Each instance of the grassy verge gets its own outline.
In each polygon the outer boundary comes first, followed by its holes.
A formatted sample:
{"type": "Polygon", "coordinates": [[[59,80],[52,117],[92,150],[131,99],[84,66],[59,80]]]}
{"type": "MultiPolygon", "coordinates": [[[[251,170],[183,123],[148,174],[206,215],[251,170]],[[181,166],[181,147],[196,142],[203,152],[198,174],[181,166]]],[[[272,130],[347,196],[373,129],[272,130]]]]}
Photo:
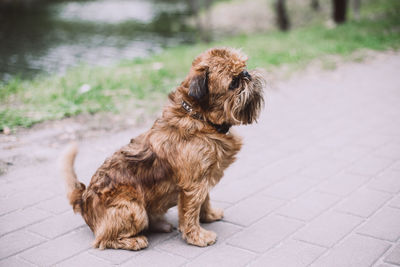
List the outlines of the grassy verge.
{"type": "Polygon", "coordinates": [[[400,0],[373,0],[363,7],[361,21],[350,21],[345,24],[328,30],[324,25],[313,25],[294,30],[288,33],[273,32],[265,34],[243,35],[208,44],[200,44],[189,46],[181,46],[167,50],[160,54],[144,59],[122,62],[117,65],[109,67],[94,67],[82,66],[69,70],[64,76],[41,77],[28,81],[20,80],[16,78],[5,84],[0,84],[0,128],[20,126],[28,127],[35,123],[45,120],[57,119],[82,113],[93,113],[101,111],[118,112],[130,107],[132,103],[131,99],[152,99],[155,95],[166,94],[179,83],[186,74],[193,58],[203,50],[216,46],[226,46],[241,47],[250,56],[249,67],[262,67],[268,70],[286,64],[294,65],[304,64],[316,58],[326,55],[337,55],[346,56],[359,49],[370,49],[375,50],[398,49],[400,45],[400,0]],[[86,86],[82,85],[89,85],[91,90],[83,90],[86,86]]]}

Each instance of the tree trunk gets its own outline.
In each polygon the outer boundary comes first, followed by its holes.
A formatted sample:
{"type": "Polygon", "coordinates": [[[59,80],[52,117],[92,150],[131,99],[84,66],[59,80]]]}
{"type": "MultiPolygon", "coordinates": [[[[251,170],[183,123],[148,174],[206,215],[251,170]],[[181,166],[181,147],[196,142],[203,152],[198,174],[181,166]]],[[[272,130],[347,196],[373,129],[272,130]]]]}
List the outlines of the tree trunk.
{"type": "Polygon", "coordinates": [[[200,39],[205,42],[210,42],[212,38],[212,34],[210,30],[211,26],[211,19],[210,8],[214,0],[190,0],[188,1],[189,7],[191,12],[195,18],[196,27],[198,30],[200,39]],[[200,11],[202,10],[205,9],[206,19],[202,21],[200,15],[200,11]]]}
{"type": "Polygon", "coordinates": [[[319,0],[311,0],[311,8],[316,11],[319,11],[320,9],[319,0]]]}
{"type": "Polygon", "coordinates": [[[289,30],[290,26],[290,22],[288,16],[286,7],[285,0],[277,0],[275,1],[275,5],[277,24],[278,26],[281,31],[285,31],[289,30]]]}
{"type": "Polygon", "coordinates": [[[202,40],[208,43],[211,42],[212,38],[212,34],[211,30],[212,26],[211,15],[211,6],[214,1],[215,0],[205,0],[204,7],[205,5],[205,19],[204,26],[202,32],[202,40]]]}
{"type": "Polygon", "coordinates": [[[338,24],[343,23],[347,20],[346,19],[347,1],[348,0],[333,0],[333,20],[338,24]]]}
{"type": "Polygon", "coordinates": [[[360,10],[361,0],[353,0],[354,16],[356,20],[359,20],[360,16],[360,10]]]}

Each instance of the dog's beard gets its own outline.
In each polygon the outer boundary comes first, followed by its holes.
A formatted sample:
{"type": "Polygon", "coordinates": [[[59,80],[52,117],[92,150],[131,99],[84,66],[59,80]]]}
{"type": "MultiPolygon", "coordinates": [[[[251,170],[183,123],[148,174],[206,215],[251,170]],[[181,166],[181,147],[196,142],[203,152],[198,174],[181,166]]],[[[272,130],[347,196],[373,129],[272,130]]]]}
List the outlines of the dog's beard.
{"type": "Polygon", "coordinates": [[[246,82],[242,82],[241,88],[239,89],[238,94],[234,97],[232,106],[231,111],[231,116],[237,124],[250,124],[257,120],[260,114],[262,107],[264,106],[263,91],[266,86],[266,82],[264,78],[260,72],[255,70],[250,73],[251,77],[251,80],[246,82]]]}

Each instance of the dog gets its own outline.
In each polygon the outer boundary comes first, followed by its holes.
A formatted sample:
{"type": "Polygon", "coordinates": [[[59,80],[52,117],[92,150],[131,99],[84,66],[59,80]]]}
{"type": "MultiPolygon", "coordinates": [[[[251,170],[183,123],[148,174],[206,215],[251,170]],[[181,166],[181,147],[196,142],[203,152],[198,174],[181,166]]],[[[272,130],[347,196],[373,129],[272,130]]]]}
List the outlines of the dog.
{"type": "Polygon", "coordinates": [[[168,96],[169,102],[164,108],[161,117],[156,120],[150,130],[135,138],[107,159],[94,174],[88,187],[78,181],[73,167],[77,151],[77,146],[70,146],[62,161],[62,173],[66,182],[67,196],[75,213],[80,213],[96,237],[93,246],[100,249],[110,248],[115,249],[138,250],[148,247],[148,240],[143,234],[146,230],[160,232],[170,232],[174,229],[163,217],[169,208],[177,205],[179,214],[179,230],[188,244],[204,247],[216,243],[217,234],[200,227],[200,222],[208,223],[223,219],[223,210],[211,208],[209,192],[221,179],[226,168],[235,161],[236,156],[242,145],[242,139],[230,131],[231,126],[250,124],[257,120],[264,105],[263,93],[265,86],[265,80],[259,70],[247,71],[246,66],[247,56],[240,51],[232,48],[215,48],[206,51],[194,59],[189,73],[182,83],[168,96]]]}

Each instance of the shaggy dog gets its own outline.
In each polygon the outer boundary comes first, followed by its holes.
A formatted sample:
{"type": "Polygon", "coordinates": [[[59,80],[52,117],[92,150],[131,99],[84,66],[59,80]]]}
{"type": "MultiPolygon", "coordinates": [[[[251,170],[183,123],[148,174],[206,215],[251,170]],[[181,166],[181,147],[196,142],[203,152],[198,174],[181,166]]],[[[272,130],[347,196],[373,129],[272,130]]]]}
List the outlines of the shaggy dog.
{"type": "Polygon", "coordinates": [[[143,234],[144,230],[167,232],[172,231],[172,226],[162,218],[169,208],[178,205],[179,217],[179,229],[187,243],[202,247],[216,243],[216,233],[206,230],[200,226],[200,222],[212,222],[223,218],[223,211],[210,206],[209,190],[217,184],[222,177],[225,169],[233,162],[242,145],[241,138],[228,131],[232,125],[251,124],[257,119],[264,103],[263,92],[265,81],[259,72],[246,70],[247,57],[238,50],[227,48],[215,48],[204,52],[194,59],[189,74],[177,89],[169,94],[169,103],[164,108],[161,118],[157,119],[150,130],[132,140],[106,160],[93,176],[88,187],[78,181],[73,166],[77,151],[76,146],[71,146],[63,158],[63,175],[66,181],[68,198],[75,212],[79,212],[95,235],[94,247],[134,250],[142,249],[148,246],[147,238],[143,234]]]}

